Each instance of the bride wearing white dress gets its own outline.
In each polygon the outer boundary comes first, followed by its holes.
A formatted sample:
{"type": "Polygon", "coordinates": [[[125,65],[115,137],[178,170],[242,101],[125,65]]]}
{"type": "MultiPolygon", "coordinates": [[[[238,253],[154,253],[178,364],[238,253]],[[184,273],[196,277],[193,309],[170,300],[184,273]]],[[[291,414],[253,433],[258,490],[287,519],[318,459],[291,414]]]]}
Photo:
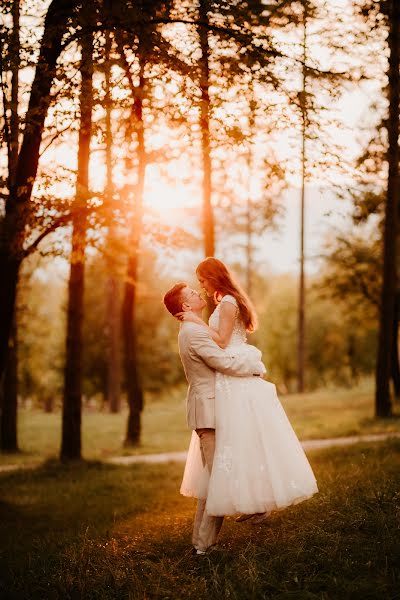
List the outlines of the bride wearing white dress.
{"type": "MultiPolygon", "coordinates": [[[[193,432],[181,488],[182,495],[207,499],[206,509],[208,514],[218,516],[231,515],[239,512],[249,515],[280,510],[309,498],[318,491],[315,477],[299,441],[278,399],[275,385],[258,377],[233,377],[217,372],[215,395],[216,446],[211,476],[202,463],[198,435],[193,432]]],[[[216,258],[208,258],[198,265],[196,273],[201,286],[209,296],[214,297],[217,305],[209,320],[209,327],[212,336],[219,346],[238,353],[247,351],[246,331],[253,331],[256,326],[256,317],[250,301],[224,264],[216,258]]],[[[181,318],[208,326],[191,312],[184,312],[181,318]]]]}

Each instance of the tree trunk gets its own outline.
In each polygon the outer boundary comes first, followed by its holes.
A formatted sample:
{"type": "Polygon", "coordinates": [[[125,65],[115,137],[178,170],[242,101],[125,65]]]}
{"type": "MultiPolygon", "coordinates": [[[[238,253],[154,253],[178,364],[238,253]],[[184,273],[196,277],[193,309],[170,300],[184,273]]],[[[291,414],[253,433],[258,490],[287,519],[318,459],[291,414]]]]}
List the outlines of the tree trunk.
{"type": "Polygon", "coordinates": [[[8,163],[9,169],[9,178],[10,182],[9,187],[10,193],[15,184],[18,160],[19,138],[19,115],[18,111],[19,103],[19,80],[20,58],[20,0],[14,0],[12,4],[12,12],[13,26],[10,43],[11,48],[12,62],[11,96],[10,115],[10,140],[9,159],[8,163]]]}
{"type": "Polygon", "coordinates": [[[300,220],[300,265],[299,288],[298,313],[298,332],[297,355],[297,393],[303,393],[305,386],[305,359],[306,355],[305,342],[305,194],[306,172],[306,149],[307,115],[306,65],[307,55],[307,2],[305,2],[303,7],[304,11],[303,16],[304,21],[303,26],[303,55],[302,84],[302,91],[300,96],[302,116],[302,151],[301,155],[302,165],[302,180],[301,197],[300,220]]]}
{"type": "MultiPolygon", "coordinates": [[[[107,385],[107,402],[110,412],[119,413],[121,405],[121,367],[120,344],[120,332],[119,283],[116,274],[113,244],[116,236],[113,213],[110,218],[108,237],[108,275],[106,291],[107,299],[106,327],[108,340],[107,385]]],[[[112,103],[110,89],[111,72],[110,67],[111,37],[110,32],[106,32],[105,57],[105,134],[106,156],[106,196],[108,204],[112,207],[114,190],[113,177],[112,152],[113,139],[111,121],[112,103]]]]}
{"type": "Polygon", "coordinates": [[[112,274],[108,277],[107,286],[107,293],[108,297],[107,308],[107,325],[109,349],[107,371],[107,404],[111,413],[116,413],[120,412],[121,406],[121,366],[120,343],[120,289],[118,280],[116,276],[112,274]]]}
{"type": "Polygon", "coordinates": [[[248,171],[246,213],[246,289],[247,293],[251,298],[252,294],[253,259],[253,188],[252,184],[254,167],[254,154],[253,141],[256,131],[256,115],[257,103],[255,95],[253,80],[250,85],[251,94],[249,104],[249,135],[247,153],[247,165],[248,171]]]}
{"type": "Polygon", "coordinates": [[[202,55],[200,63],[200,86],[201,90],[200,113],[200,121],[202,141],[203,181],[202,187],[203,191],[203,214],[202,218],[205,256],[214,256],[215,252],[215,244],[214,221],[213,210],[211,201],[212,193],[211,173],[212,169],[210,150],[210,114],[209,81],[210,72],[209,63],[209,57],[210,51],[208,37],[208,29],[204,24],[208,22],[208,11],[207,0],[200,0],[199,7],[199,14],[200,20],[203,24],[199,25],[199,36],[202,55]]]}
{"type": "Polygon", "coordinates": [[[139,79],[139,88],[135,93],[133,109],[134,131],[136,132],[137,144],[138,172],[135,194],[135,204],[130,237],[130,254],[128,258],[127,273],[124,289],[124,294],[122,310],[123,339],[124,343],[124,371],[129,411],[125,442],[126,446],[140,444],[141,426],[141,414],[143,407],[143,391],[141,385],[138,364],[136,318],[137,287],[138,271],[138,256],[140,245],[141,228],[142,224],[143,198],[146,164],[146,157],[143,115],[143,101],[145,84],[143,63],[141,61],[139,79]]]}
{"type": "Polygon", "coordinates": [[[80,106],[81,117],[79,139],[76,194],[73,209],[72,228],[73,226],[68,295],[66,349],[66,361],[64,377],[64,389],[62,427],[61,459],[81,459],[81,417],[82,395],[82,332],[86,233],[86,207],[89,182],[89,168],[92,115],[92,78],[93,72],[92,51],[92,34],[87,34],[82,38],[81,81],[80,106]]]}
{"type": "Polygon", "coordinates": [[[6,202],[6,211],[0,225],[0,271],[2,275],[2,293],[0,297],[0,380],[2,379],[7,363],[8,343],[14,314],[19,268],[24,256],[23,249],[25,234],[25,227],[30,215],[30,200],[38,166],[40,145],[46,116],[50,101],[50,89],[56,69],[56,64],[62,48],[62,38],[66,29],[68,18],[78,4],[77,0],[53,0],[47,11],[39,56],[26,116],[26,126],[17,165],[15,180],[12,191],[6,202]]]}
{"type": "MultiPolygon", "coordinates": [[[[15,305],[11,333],[8,343],[8,355],[3,386],[0,386],[1,404],[1,422],[0,449],[5,452],[18,452],[17,423],[18,375],[17,332],[17,309],[15,305]]],[[[11,72],[11,90],[10,117],[8,159],[8,189],[10,196],[15,185],[18,160],[19,134],[19,121],[18,106],[20,55],[20,11],[19,0],[14,0],[12,4],[12,15],[13,25],[10,43],[10,47],[12,59],[11,72]]]]}
{"type": "Polygon", "coordinates": [[[389,67],[388,71],[389,105],[389,118],[387,123],[389,144],[388,149],[388,178],[387,197],[385,209],[383,246],[383,277],[380,312],[378,346],[376,367],[375,392],[375,413],[377,417],[386,417],[391,416],[392,412],[390,393],[390,376],[393,347],[393,327],[395,307],[396,279],[396,243],[399,203],[399,149],[398,145],[399,127],[399,113],[400,91],[399,87],[400,47],[400,6],[397,1],[393,0],[390,4],[389,22],[390,26],[388,39],[389,47],[389,67]]]}
{"type": "Polygon", "coordinates": [[[400,361],[399,352],[399,322],[400,300],[400,293],[396,291],[395,298],[395,305],[394,314],[392,336],[393,334],[393,349],[391,363],[391,377],[393,384],[396,399],[400,399],[400,370],[399,359],[400,361]]]}
{"type": "Polygon", "coordinates": [[[137,287],[137,275],[138,267],[137,254],[130,256],[128,260],[127,280],[125,284],[122,313],[124,348],[124,367],[129,411],[124,446],[134,446],[140,444],[141,428],[141,413],[143,409],[143,392],[140,383],[138,365],[138,360],[136,330],[136,313],[137,287]]]}
{"type": "Polygon", "coordinates": [[[17,427],[17,410],[18,380],[17,369],[18,365],[17,358],[17,335],[16,320],[14,317],[12,333],[9,340],[8,363],[5,373],[4,384],[2,387],[1,400],[1,427],[0,436],[1,452],[14,453],[18,452],[17,427]]]}

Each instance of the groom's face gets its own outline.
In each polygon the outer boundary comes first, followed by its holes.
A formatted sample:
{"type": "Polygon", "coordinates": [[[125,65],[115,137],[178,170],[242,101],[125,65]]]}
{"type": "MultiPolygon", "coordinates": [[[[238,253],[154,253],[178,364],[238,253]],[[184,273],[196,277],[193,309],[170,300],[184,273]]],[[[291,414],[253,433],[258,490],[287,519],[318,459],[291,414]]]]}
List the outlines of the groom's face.
{"type": "Polygon", "coordinates": [[[182,290],[181,296],[183,301],[182,304],[182,310],[186,311],[190,310],[194,312],[198,312],[202,310],[206,306],[206,302],[197,291],[187,287],[182,290]]]}

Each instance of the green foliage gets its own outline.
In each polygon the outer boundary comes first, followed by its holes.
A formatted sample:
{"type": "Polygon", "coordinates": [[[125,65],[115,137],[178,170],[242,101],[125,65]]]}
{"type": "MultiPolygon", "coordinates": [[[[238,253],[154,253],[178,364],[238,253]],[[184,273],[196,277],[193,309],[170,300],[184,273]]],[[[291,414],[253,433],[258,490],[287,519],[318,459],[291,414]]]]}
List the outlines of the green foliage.
{"type": "MultiPolygon", "coordinates": [[[[346,271],[335,263],[337,271],[326,268],[324,277],[318,277],[311,281],[307,296],[307,384],[310,390],[329,385],[354,385],[359,378],[372,372],[376,342],[376,312],[367,299],[363,302],[359,288],[360,278],[353,278],[350,268],[346,271]]],[[[62,387],[65,325],[64,301],[65,295],[65,283],[58,270],[49,268],[47,258],[33,276],[20,282],[20,381],[22,398],[30,397],[41,403],[50,398],[59,398],[62,387]]],[[[158,393],[185,380],[177,345],[178,323],[169,315],[162,303],[162,295],[172,283],[170,276],[163,274],[160,262],[152,251],[141,252],[136,321],[138,332],[138,345],[140,372],[145,390],[158,393]]],[[[297,309],[297,282],[293,276],[263,276],[254,272],[252,286],[260,323],[259,330],[248,340],[262,349],[270,378],[284,391],[294,391],[296,378],[297,309]]],[[[84,393],[87,398],[102,398],[105,393],[108,350],[107,323],[107,302],[108,262],[101,252],[90,258],[86,270],[84,333],[84,393]]],[[[122,295],[123,278],[117,270],[120,299],[122,295]]]]}
{"type": "MultiPolygon", "coordinates": [[[[142,417],[143,427],[141,445],[134,449],[122,448],[126,424],[127,412],[125,406],[119,414],[111,414],[107,411],[99,412],[88,407],[83,411],[82,424],[83,455],[86,459],[97,460],[112,456],[169,452],[187,450],[191,432],[187,429],[185,403],[186,385],[182,384],[176,387],[168,387],[162,392],[146,393],[144,410],[142,417]]],[[[372,386],[369,381],[365,381],[350,390],[334,387],[305,394],[281,395],[280,399],[292,425],[299,438],[303,440],[372,433],[400,432],[400,419],[377,420],[373,418],[373,401],[372,386]]],[[[41,411],[21,408],[19,415],[19,434],[21,453],[16,455],[0,455],[0,464],[36,464],[58,455],[61,426],[61,416],[59,411],[52,414],[46,414],[41,411]]]]}
{"type": "MultiPolygon", "coordinates": [[[[356,319],[344,297],[340,303],[328,297],[321,297],[321,286],[316,278],[307,293],[306,361],[307,385],[311,390],[329,384],[354,386],[360,376],[371,373],[374,365],[374,357],[376,329],[376,321],[356,319]]],[[[298,300],[297,296],[298,292],[296,279],[290,276],[282,276],[275,279],[260,315],[260,328],[257,338],[264,355],[270,378],[284,391],[294,391],[296,382],[297,322],[296,308],[298,300]]]]}
{"type": "MultiPolygon", "coordinates": [[[[143,249],[140,256],[139,281],[137,291],[137,303],[135,324],[137,328],[139,367],[142,383],[145,390],[158,391],[167,386],[173,385],[184,378],[178,354],[177,341],[178,322],[173,319],[166,310],[162,302],[163,295],[171,283],[170,279],[159,275],[156,255],[151,251],[143,249]]],[[[104,391],[106,383],[106,374],[108,350],[107,341],[107,301],[108,267],[104,255],[100,254],[92,258],[87,269],[85,299],[84,336],[84,370],[85,392],[90,396],[104,391]]],[[[116,274],[120,300],[121,302],[124,279],[117,269],[116,274]]]]}
{"type": "Polygon", "coordinates": [[[226,519],[221,533],[219,550],[201,559],[190,555],[190,538],[193,516],[193,503],[179,496],[178,490],[182,472],[182,465],[115,467],[94,463],[64,466],[49,464],[35,471],[1,475],[2,501],[0,508],[2,523],[0,593],[8,600],[53,598],[57,600],[70,598],[139,599],[216,599],[253,600],[265,598],[313,598],[370,599],[397,598],[400,581],[400,551],[398,534],[400,451],[399,442],[388,443],[311,453],[310,457],[321,491],[311,500],[271,516],[264,525],[237,524],[231,519],[226,519]]]}
{"type": "Polygon", "coordinates": [[[33,257],[26,262],[19,286],[18,313],[18,347],[19,369],[19,394],[24,400],[29,398],[36,403],[51,408],[61,393],[64,357],[65,315],[64,311],[65,293],[65,283],[58,269],[42,262],[39,269],[39,262],[33,257]]]}
{"type": "Polygon", "coordinates": [[[324,260],[323,271],[319,283],[320,295],[326,298],[331,298],[347,308],[353,317],[357,316],[359,322],[361,318],[376,320],[380,299],[382,281],[381,277],[382,265],[382,243],[375,230],[371,231],[361,229],[358,233],[346,235],[338,235],[334,240],[327,244],[324,253],[324,260]]]}

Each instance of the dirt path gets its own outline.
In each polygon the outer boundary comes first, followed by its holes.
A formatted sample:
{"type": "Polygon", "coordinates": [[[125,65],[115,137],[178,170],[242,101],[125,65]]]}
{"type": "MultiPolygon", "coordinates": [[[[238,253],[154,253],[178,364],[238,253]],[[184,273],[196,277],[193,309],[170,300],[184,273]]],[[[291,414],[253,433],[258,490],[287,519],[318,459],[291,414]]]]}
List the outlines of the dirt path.
{"type": "MultiPolygon", "coordinates": [[[[324,439],[306,440],[301,443],[305,451],[334,447],[351,445],[362,442],[377,442],[386,440],[390,438],[400,438],[400,432],[394,432],[390,433],[382,433],[333,438],[324,439]]],[[[103,461],[106,463],[111,464],[128,466],[132,464],[144,463],[151,464],[159,464],[171,462],[185,462],[187,454],[185,450],[184,451],[170,452],[156,454],[112,457],[103,461]]],[[[36,463],[34,464],[18,464],[0,465],[0,473],[12,472],[21,469],[34,469],[41,465],[36,463]]]]}
{"type": "MultiPolygon", "coordinates": [[[[400,432],[394,432],[392,433],[370,434],[345,437],[322,439],[308,440],[301,442],[305,451],[326,448],[351,445],[361,442],[376,442],[383,441],[390,438],[400,438],[400,432]]],[[[182,462],[186,460],[187,453],[184,451],[182,452],[173,452],[157,454],[113,457],[107,460],[108,463],[120,465],[127,465],[141,463],[153,463],[182,462]]]]}

